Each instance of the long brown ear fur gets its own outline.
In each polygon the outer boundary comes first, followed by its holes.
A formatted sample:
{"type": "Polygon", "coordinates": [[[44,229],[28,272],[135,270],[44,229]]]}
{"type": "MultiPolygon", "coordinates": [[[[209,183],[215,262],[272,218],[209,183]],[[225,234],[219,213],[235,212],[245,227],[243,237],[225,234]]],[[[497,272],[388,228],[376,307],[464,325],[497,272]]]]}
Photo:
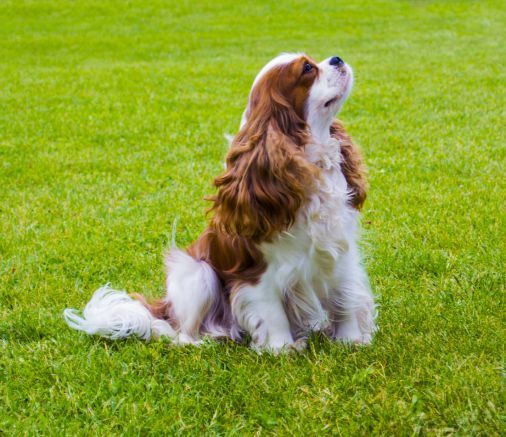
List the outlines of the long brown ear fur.
{"type": "Polygon", "coordinates": [[[355,208],[359,210],[362,208],[367,196],[367,182],[366,177],[367,173],[360,150],[353,142],[351,138],[347,133],[343,126],[339,121],[335,120],[330,128],[331,136],[339,140],[341,149],[342,159],[341,168],[352,194],[350,201],[355,208]]]}
{"type": "Polygon", "coordinates": [[[268,123],[265,130],[260,130],[258,135],[245,135],[240,133],[227,154],[227,169],[224,174],[217,178],[214,183],[219,192],[214,198],[212,225],[229,234],[249,238],[256,242],[269,240],[277,233],[287,229],[294,223],[297,213],[307,199],[317,177],[318,169],[306,160],[301,146],[296,144],[293,139],[284,134],[276,123],[268,123]]]}

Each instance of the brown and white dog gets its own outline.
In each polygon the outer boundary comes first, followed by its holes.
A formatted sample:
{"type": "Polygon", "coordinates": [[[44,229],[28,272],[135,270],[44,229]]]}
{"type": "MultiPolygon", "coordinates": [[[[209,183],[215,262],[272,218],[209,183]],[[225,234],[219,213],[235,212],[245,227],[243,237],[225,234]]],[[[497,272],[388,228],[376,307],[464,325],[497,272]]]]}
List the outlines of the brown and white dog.
{"type": "Polygon", "coordinates": [[[81,316],[74,310],[65,310],[66,323],[76,329],[110,338],[121,338],[133,335],[148,339],[152,336],[167,335],[176,343],[198,343],[203,336],[226,337],[238,340],[248,333],[255,349],[276,351],[302,347],[310,331],[324,331],[331,339],[368,345],[375,330],[375,305],[357,246],[358,213],[366,197],[365,177],[361,156],[342,126],[334,118],[352,88],[353,70],[336,55],[318,64],[305,54],[282,54],[271,61],[261,70],[254,81],[238,134],[234,138],[227,156],[225,172],[214,181],[218,192],[212,199],[212,217],[208,226],[197,240],[185,251],[173,247],[166,257],[167,277],[167,295],[151,304],[137,294],[135,299],[123,292],[104,287],[97,290],[81,316]]]}

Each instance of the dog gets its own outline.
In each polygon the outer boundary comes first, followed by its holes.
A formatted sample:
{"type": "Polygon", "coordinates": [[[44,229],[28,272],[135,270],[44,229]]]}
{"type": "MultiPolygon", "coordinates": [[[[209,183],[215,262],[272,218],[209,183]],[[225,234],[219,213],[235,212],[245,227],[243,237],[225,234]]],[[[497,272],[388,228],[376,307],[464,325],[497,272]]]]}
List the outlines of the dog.
{"type": "Polygon", "coordinates": [[[352,89],[354,71],[340,57],[334,56],[318,63],[305,54],[281,54],[266,64],[254,79],[239,131],[233,139],[227,155],[225,172],[215,179],[216,194],[212,197],[210,222],[199,238],[184,251],[172,246],[165,260],[167,272],[166,297],[149,303],[143,296],[112,290],[108,285],[97,290],[81,315],[75,310],[65,309],[64,318],[72,328],[114,339],[135,335],[147,340],[153,337],[168,336],[176,344],[198,344],[205,336],[230,338],[237,341],[247,338],[255,350],[277,352],[303,349],[310,332],[321,331],[332,339],[355,344],[369,344],[376,329],[376,306],[357,245],[360,210],[366,198],[365,170],[360,153],[336,116],[352,89]]]}

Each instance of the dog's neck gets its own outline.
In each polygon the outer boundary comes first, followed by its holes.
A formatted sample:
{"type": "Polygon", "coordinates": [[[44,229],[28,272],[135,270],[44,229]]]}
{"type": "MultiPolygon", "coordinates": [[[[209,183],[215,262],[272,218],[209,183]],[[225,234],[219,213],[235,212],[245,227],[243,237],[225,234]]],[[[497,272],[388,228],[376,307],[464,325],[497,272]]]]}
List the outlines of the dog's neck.
{"type": "Polygon", "coordinates": [[[312,139],[315,143],[324,145],[328,143],[328,142],[331,137],[330,132],[330,128],[333,118],[334,117],[327,119],[319,118],[315,120],[310,120],[308,124],[312,139]]]}
{"type": "Polygon", "coordinates": [[[335,138],[331,137],[330,134],[324,139],[317,141],[314,140],[305,146],[305,154],[310,162],[324,170],[341,171],[340,165],[342,157],[341,159],[340,141],[335,138]]]}

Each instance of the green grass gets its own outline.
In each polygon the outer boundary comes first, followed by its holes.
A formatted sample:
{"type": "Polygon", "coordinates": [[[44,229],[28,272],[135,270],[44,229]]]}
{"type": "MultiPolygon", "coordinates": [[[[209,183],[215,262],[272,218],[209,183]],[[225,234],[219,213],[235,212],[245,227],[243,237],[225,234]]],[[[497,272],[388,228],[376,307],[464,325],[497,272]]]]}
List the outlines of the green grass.
{"type": "Polygon", "coordinates": [[[160,2],[124,1],[60,2],[2,1],[0,7],[0,433],[15,434],[238,434],[417,434],[504,435],[505,253],[505,105],[506,13],[502,1],[392,1],[160,2]],[[259,356],[242,345],[209,343],[199,348],[172,348],[161,342],[145,343],[135,340],[110,342],[71,331],[61,318],[64,307],[82,307],[97,287],[110,281],[115,287],[159,297],[163,292],[162,252],[174,218],[179,217],[178,244],[187,246],[205,226],[203,195],[213,193],[211,181],[221,170],[226,146],[222,133],[236,131],[253,77],[265,62],[281,51],[306,51],[318,60],[338,53],[355,68],[356,89],[340,115],[367,157],[371,188],[363,219],[365,260],[380,306],[379,331],[371,348],[351,349],[316,336],[305,354],[277,357],[259,356]]]}

